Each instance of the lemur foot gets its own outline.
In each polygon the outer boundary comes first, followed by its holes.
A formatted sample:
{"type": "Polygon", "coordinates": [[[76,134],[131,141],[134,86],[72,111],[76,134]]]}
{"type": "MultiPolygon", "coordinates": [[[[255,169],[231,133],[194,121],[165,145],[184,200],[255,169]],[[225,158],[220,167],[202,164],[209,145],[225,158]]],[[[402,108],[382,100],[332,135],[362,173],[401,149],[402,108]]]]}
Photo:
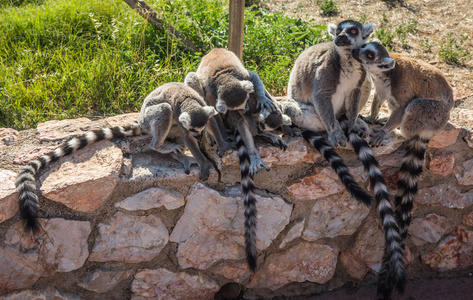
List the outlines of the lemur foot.
{"type": "Polygon", "coordinates": [[[200,166],[199,180],[204,180],[204,181],[208,179],[210,172],[210,168],[208,163],[206,163],[200,166]]]}
{"type": "Polygon", "coordinates": [[[250,168],[250,175],[252,176],[258,173],[258,171],[261,171],[263,167],[268,171],[270,170],[270,169],[258,155],[250,155],[250,163],[251,161],[250,168]]]}
{"type": "Polygon", "coordinates": [[[272,100],[265,96],[262,100],[260,104],[260,110],[264,110],[265,109],[271,112],[277,109],[275,104],[272,100]]]}
{"type": "Polygon", "coordinates": [[[368,126],[362,119],[358,118],[352,128],[351,131],[356,133],[358,135],[363,138],[366,138],[368,134],[369,131],[369,127],[368,126]]]}
{"type": "Polygon", "coordinates": [[[302,130],[298,127],[284,126],[283,129],[283,136],[287,136],[302,137],[302,130]]]}
{"type": "Polygon", "coordinates": [[[236,142],[228,142],[228,141],[224,143],[221,148],[218,149],[218,153],[219,157],[223,157],[224,156],[226,152],[230,152],[227,150],[231,150],[235,149],[236,145],[236,142]]]}
{"type": "Polygon", "coordinates": [[[338,130],[330,133],[329,132],[328,139],[328,140],[333,147],[344,146],[345,146],[347,141],[347,137],[346,136],[342,130],[338,130]]]}
{"type": "Polygon", "coordinates": [[[151,146],[149,147],[153,150],[163,154],[168,154],[172,153],[177,154],[182,154],[184,150],[185,146],[181,144],[167,143],[165,144],[163,144],[156,148],[155,148],[151,146]]]}
{"type": "Polygon", "coordinates": [[[182,154],[177,154],[173,153],[172,156],[172,158],[183,165],[185,173],[188,175],[190,174],[190,169],[192,165],[196,165],[198,164],[194,157],[190,157],[182,154]]]}
{"type": "Polygon", "coordinates": [[[280,137],[278,136],[273,136],[275,137],[271,137],[271,141],[273,145],[277,146],[282,150],[286,151],[287,147],[288,147],[286,142],[280,137]]]}
{"type": "Polygon", "coordinates": [[[377,147],[381,145],[384,140],[386,136],[386,132],[382,129],[374,129],[372,134],[370,134],[371,139],[370,140],[369,144],[373,147],[377,147]]]}

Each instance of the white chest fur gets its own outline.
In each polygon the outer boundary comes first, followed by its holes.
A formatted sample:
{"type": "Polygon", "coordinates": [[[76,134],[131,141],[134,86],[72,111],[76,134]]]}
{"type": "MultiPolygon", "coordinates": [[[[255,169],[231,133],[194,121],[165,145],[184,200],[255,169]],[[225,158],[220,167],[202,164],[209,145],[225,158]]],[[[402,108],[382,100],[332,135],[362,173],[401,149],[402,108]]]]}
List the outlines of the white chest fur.
{"type": "Polygon", "coordinates": [[[377,95],[382,101],[387,100],[390,108],[391,109],[395,107],[398,107],[398,105],[391,93],[391,85],[387,83],[381,79],[375,76],[372,77],[372,82],[374,83],[375,89],[377,95]]]}
{"type": "Polygon", "coordinates": [[[359,72],[352,70],[346,71],[348,70],[343,70],[340,74],[340,78],[339,83],[336,88],[336,90],[332,97],[332,103],[335,115],[339,115],[343,111],[346,109],[344,104],[348,101],[353,101],[353,99],[349,99],[352,95],[353,90],[356,88],[361,78],[361,74],[359,72]]]}

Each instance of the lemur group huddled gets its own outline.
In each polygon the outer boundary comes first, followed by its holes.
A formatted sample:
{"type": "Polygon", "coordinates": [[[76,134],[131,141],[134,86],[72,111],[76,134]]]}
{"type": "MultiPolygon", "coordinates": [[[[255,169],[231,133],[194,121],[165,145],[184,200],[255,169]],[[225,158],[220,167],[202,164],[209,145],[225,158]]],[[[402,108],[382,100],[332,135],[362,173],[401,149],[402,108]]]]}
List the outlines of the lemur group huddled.
{"type": "Polygon", "coordinates": [[[214,49],[204,56],[197,70],[188,74],[184,83],[166,83],[154,90],[144,99],[138,120],[132,124],[97,130],[69,139],[55,150],[24,166],[17,177],[16,186],[19,193],[20,214],[28,231],[36,232],[39,228],[35,177],[44,167],[60,158],[99,140],[147,134],[151,136],[150,149],[165,154],[183,164],[186,173],[190,172],[191,162],[183,154],[184,147],[188,147],[199,167],[201,181],[208,178],[211,165],[199,146],[200,139],[216,146],[220,157],[229,149],[237,148],[240,160],[242,193],[244,201],[246,255],[249,268],[253,271],[257,268],[256,229],[256,204],[253,177],[258,171],[269,168],[260,157],[255,146],[254,137],[258,135],[268,138],[272,143],[285,150],[288,144],[274,130],[281,129],[285,135],[302,135],[328,162],[352,196],[365,205],[370,206],[373,198],[358,185],[334,148],[350,143],[361,161],[369,177],[385,236],[385,248],[378,280],[378,296],[387,299],[395,288],[402,293],[405,288],[405,276],[403,252],[419,177],[422,172],[424,156],[429,139],[447,123],[453,104],[452,89],[440,70],[426,63],[399,54],[389,53],[378,40],[367,43],[374,31],[373,23],[365,25],[349,19],[336,25],[328,24],[328,31],[334,41],[313,45],[299,55],[290,74],[286,101],[281,103],[273,100],[257,74],[246,69],[236,55],[226,49],[214,49]],[[393,208],[383,176],[370,146],[376,147],[382,144],[386,135],[398,127],[405,140],[407,152],[403,159],[393,208]],[[366,122],[375,123],[379,109],[386,99],[392,113],[380,130],[370,129],[366,122]],[[370,115],[362,120],[358,113],[367,101],[373,85],[375,92],[370,115]],[[176,138],[178,143],[167,142],[166,138],[176,138]],[[324,132],[328,137],[328,143],[324,137],[324,132]]]}

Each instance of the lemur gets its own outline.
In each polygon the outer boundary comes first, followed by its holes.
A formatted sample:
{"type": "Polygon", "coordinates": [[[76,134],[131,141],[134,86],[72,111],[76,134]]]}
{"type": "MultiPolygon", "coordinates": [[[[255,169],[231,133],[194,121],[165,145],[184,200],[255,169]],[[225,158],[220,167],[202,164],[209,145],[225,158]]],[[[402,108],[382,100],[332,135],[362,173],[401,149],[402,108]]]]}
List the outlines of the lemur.
{"type": "Polygon", "coordinates": [[[425,151],[429,141],[435,133],[443,128],[449,119],[450,112],[454,104],[452,89],[445,77],[439,69],[425,62],[394,53],[390,54],[378,40],[353,51],[354,58],[360,61],[371,77],[375,87],[375,96],[370,117],[372,121],[376,120],[379,108],[386,99],[392,113],[382,128],[373,134],[369,144],[376,147],[380,145],[388,133],[398,127],[406,141],[407,152],[402,160],[397,187],[397,193],[395,199],[396,214],[399,222],[402,249],[404,247],[408,227],[410,223],[414,197],[417,192],[417,184],[423,169],[425,151]]]}
{"type": "Polygon", "coordinates": [[[204,98],[209,105],[216,105],[217,110],[222,114],[223,120],[218,115],[209,127],[221,154],[231,146],[228,142],[227,128],[235,132],[237,145],[240,161],[242,192],[244,200],[245,212],[245,241],[247,264],[253,272],[256,268],[256,257],[257,253],[256,246],[256,200],[254,196],[254,190],[253,175],[263,168],[269,171],[269,168],[258,155],[253,136],[260,135],[270,138],[271,142],[285,150],[287,145],[280,137],[267,131],[290,124],[289,117],[283,116],[279,108],[265,89],[259,77],[256,73],[246,70],[241,62],[235,54],[225,49],[215,48],[204,56],[196,72],[189,73],[185,79],[185,83],[197,90],[204,98]]]}
{"type": "Polygon", "coordinates": [[[39,229],[38,216],[38,198],[36,194],[35,176],[46,166],[64,156],[68,155],[88,145],[101,140],[126,137],[139,135],[143,133],[151,135],[152,139],[149,145],[151,149],[164,154],[171,153],[175,159],[183,163],[187,174],[189,166],[186,160],[181,160],[182,144],[165,143],[165,138],[181,137],[185,145],[191,152],[200,167],[200,179],[206,179],[209,175],[209,163],[198,147],[196,138],[202,135],[207,123],[217,112],[214,107],[205,105],[204,101],[198,93],[183,83],[166,83],[153,91],[144,99],[138,121],[126,126],[119,126],[91,131],[71,138],[53,151],[46,154],[22,167],[16,181],[16,185],[19,195],[20,216],[25,222],[25,230],[34,233],[39,229]]]}
{"type": "Polygon", "coordinates": [[[366,77],[366,72],[363,67],[352,55],[352,50],[360,48],[369,38],[374,30],[373,24],[363,25],[357,21],[346,20],[336,25],[328,23],[328,32],[334,38],[333,42],[322,43],[310,47],[299,55],[290,74],[288,89],[287,100],[283,105],[283,113],[291,117],[293,123],[297,126],[304,129],[303,137],[320,152],[329,163],[354,198],[368,206],[371,204],[371,198],[356,182],[350,174],[346,166],[333,148],[339,145],[344,146],[348,137],[370,178],[371,184],[374,189],[377,208],[380,215],[385,233],[385,251],[383,261],[383,268],[390,276],[387,281],[380,280],[378,284],[381,291],[388,290],[393,282],[403,285],[405,280],[400,241],[399,229],[395,219],[393,209],[388,199],[388,191],[378,164],[369,146],[358,134],[365,135],[368,129],[367,124],[357,118],[359,110],[366,101],[369,95],[369,82],[366,77]],[[319,131],[327,131],[330,145],[325,142],[323,137],[315,134],[319,131]],[[339,121],[343,117],[343,129],[339,121]]]}

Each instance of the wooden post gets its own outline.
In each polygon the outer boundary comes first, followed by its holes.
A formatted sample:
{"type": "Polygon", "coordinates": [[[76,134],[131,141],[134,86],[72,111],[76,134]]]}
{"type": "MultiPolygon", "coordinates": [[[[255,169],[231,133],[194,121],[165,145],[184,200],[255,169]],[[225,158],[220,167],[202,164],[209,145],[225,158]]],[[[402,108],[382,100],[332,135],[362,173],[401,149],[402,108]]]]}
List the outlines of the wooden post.
{"type": "Polygon", "coordinates": [[[238,56],[240,60],[242,60],[243,44],[244,15],[245,0],[230,0],[229,7],[229,50],[233,52],[238,56]]]}

